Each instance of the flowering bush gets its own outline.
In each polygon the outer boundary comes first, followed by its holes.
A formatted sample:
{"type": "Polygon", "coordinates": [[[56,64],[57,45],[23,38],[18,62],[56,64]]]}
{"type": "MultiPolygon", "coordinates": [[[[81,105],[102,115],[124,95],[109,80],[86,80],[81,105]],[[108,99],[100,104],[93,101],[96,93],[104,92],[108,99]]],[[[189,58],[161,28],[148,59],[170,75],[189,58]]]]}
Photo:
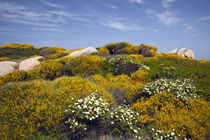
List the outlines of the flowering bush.
{"type": "Polygon", "coordinates": [[[141,139],[142,133],[141,126],[141,122],[139,118],[139,114],[131,110],[126,106],[120,106],[115,108],[110,111],[111,122],[110,122],[112,126],[112,133],[113,135],[135,137],[133,138],[141,139]]]}
{"type": "Polygon", "coordinates": [[[146,84],[143,88],[143,92],[150,96],[155,94],[159,94],[163,92],[164,91],[166,91],[170,93],[173,93],[177,98],[182,100],[185,101],[191,97],[195,98],[199,96],[196,93],[196,87],[194,86],[193,85],[191,80],[189,79],[185,79],[181,80],[177,79],[178,80],[168,79],[160,79],[156,81],[146,84]]]}
{"type": "Polygon", "coordinates": [[[139,117],[143,119],[143,123],[147,124],[149,128],[155,128],[154,132],[152,132],[154,137],[156,138],[160,138],[161,140],[161,135],[165,139],[172,137],[174,138],[177,137],[180,139],[188,138],[193,139],[203,139],[208,136],[209,119],[208,114],[210,108],[208,107],[209,103],[199,99],[191,99],[187,100],[188,104],[188,106],[185,105],[182,101],[178,100],[176,96],[170,93],[164,92],[163,93],[154,95],[149,98],[142,98],[136,103],[132,105],[132,109],[139,113],[139,117]],[[164,137],[167,136],[167,138],[164,137]]]}
{"type": "MultiPolygon", "coordinates": [[[[74,132],[79,129],[87,130],[87,121],[94,121],[104,116],[109,110],[109,103],[104,100],[97,91],[87,97],[83,99],[80,99],[77,101],[72,102],[65,111],[68,117],[67,119],[68,119],[65,123],[69,125],[72,131],[74,132]]],[[[71,99],[74,100],[74,98],[71,99]]]]}
{"type": "Polygon", "coordinates": [[[11,44],[6,44],[2,46],[0,46],[0,48],[7,48],[5,47],[13,48],[17,48],[21,49],[19,48],[24,49],[35,49],[35,47],[29,44],[21,44],[9,43],[11,44]]]}
{"type": "Polygon", "coordinates": [[[115,75],[118,75],[125,74],[129,75],[134,72],[138,70],[139,69],[145,70],[149,70],[149,67],[138,62],[133,61],[130,57],[126,56],[115,56],[117,57],[106,58],[108,59],[104,61],[105,64],[103,68],[104,68],[106,71],[111,72],[115,75]]]}
{"type": "Polygon", "coordinates": [[[96,122],[102,123],[105,122],[104,126],[105,125],[110,127],[107,127],[113,136],[134,137],[140,139],[141,139],[142,131],[140,128],[140,121],[138,116],[139,114],[134,112],[131,110],[126,106],[121,106],[113,108],[110,111],[109,107],[109,103],[101,96],[99,92],[96,91],[88,96],[88,97],[81,99],[75,101],[74,97],[71,99],[73,102],[69,105],[65,111],[66,116],[65,119],[65,123],[68,125],[72,132],[81,131],[86,131],[91,129],[91,125],[97,124],[96,122]]]}
{"type": "Polygon", "coordinates": [[[104,87],[100,87],[98,86],[94,83],[86,79],[84,79],[80,77],[61,77],[56,79],[52,82],[58,86],[57,90],[58,94],[64,96],[62,97],[67,99],[69,104],[72,101],[68,99],[71,98],[75,99],[73,100],[78,100],[78,99],[87,97],[89,95],[96,90],[98,90],[103,96],[103,97],[108,103],[113,104],[114,104],[114,102],[111,95],[108,93],[104,87]]]}
{"type": "Polygon", "coordinates": [[[102,73],[102,69],[101,67],[103,60],[104,59],[98,56],[80,56],[82,57],[77,57],[71,58],[71,59],[64,67],[64,72],[66,75],[70,75],[87,76],[93,74],[97,74],[102,73]]]}
{"type": "Polygon", "coordinates": [[[72,49],[67,51],[69,54],[75,51],[83,50],[83,48],[75,48],[77,49],[72,49]]]}
{"type": "Polygon", "coordinates": [[[45,61],[40,64],[40,65],[33,69],[34,70],[29,71],[29,79],[38,79],[40,78],[49,79],[51,80],[58,77],[62,75],[63,64],[57,60],[47,60],[49,61],[45,61]]]}
{"type": "Polygon", "coordinates": [[[108,49],[104,47],[100,47],[98,50],[99,52],[105,54],[109,54],[109,50],[108,49]]]}
{"type": "MultiPolygon", "coordinates": [[[[165,74],[167,74],[167,72],[170,72],[172,75],[172,77],[179,78],[185,78],[192,79],[194,82],[194,84],[198,91],[198,94],[203,98],[207,100],[209,100],[208,94],[209,96],[210,94],[209,86],[210,84],[210,75],[209,71],[210,67],[209,63],[200,63],[199,61],[193,60],[188,59],[190,58],[184,59],[179,58],[175,57],[167,56],[165,57],[156,57],[142,58],[141,63],[146,65],[150,67],[150,71],[149,71],[151,79],[158,79],[162,78],[163,72],[163,68],[164,66],[166,71],[167,70],[165,74]],[[171,69],[172,67],[176,69],[171,69]],[[168,70],[166,69],[167,67],[168,69],[168,70]]],[[[163,76],[166,77],[166,76],[167,75],[163,76]]]]}
{"type": "Polygon", "coordinates": [[[0,61],[8,61],[9,59],[10,58],[4,57],[0,57],[0,61]]]}
{"type": "Polygon", "coordinates": [[[1,77],[0,76],[0,80],[2,80],[4,84],[10,82],[15,82],[22,81],[26,79],[28,74],[26,71],[20,70],[19,71],[15,71],[7,74],[1,77]]]}
{"type": "Polygon", "coordinates": [[[98,87],[102,87],[106,89],[116,100],[117,103],[119,104],[127,102],[132,102],[133,98],[135,97],[136,91],[139,87],[143,87],[144,84],[141,81],[137,82],[133,80],[127,75],[122,75],[114,76],[111,74],[110,74],[105,77],[104,77],[101,75],[93,75],[89,78],[96,83],[98,87]]]}

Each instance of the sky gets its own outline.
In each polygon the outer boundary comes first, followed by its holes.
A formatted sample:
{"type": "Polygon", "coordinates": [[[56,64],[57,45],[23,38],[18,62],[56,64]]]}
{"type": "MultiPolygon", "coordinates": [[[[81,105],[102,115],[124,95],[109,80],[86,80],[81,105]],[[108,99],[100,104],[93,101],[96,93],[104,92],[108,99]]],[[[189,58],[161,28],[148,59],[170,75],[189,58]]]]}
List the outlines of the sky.
{"type": "Polygon", "coordinates": [[[169,52],[176,48],[178,49],[185,48],[193,50],[196,59],[205,59],[210,60],[210,0],[0,0],[0,45],[11,43],[25,44],[25,43],[33,45],[36,47],[46,46],[50,47],[55,46],[66,48],[67,50],[77,48],[95,47],[96,48],[108,43],[126,41],[135,45],[142,44],[152,45],[157,47],[159,53],[165,52],[169,52]]]}

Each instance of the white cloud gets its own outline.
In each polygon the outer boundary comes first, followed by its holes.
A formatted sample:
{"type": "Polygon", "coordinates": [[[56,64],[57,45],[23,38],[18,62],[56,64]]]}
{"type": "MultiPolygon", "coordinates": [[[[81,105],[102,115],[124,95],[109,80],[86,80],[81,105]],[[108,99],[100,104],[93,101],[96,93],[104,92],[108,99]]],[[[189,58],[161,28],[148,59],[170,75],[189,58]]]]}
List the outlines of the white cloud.
{"type": "Polygon", "coordinates": [[[206,16],[201,18],[197,21],[201,22],[205,21],[210,20],[210,16],[206,16]]]}
{"type": "Polygon", "coordinates": [[[141,4],[144,3],[144,0],[130,0],[131,3],[137,3],[141,4]]]}
{"type": "Polygon", "coordinates": [[[0,18],[6,19],[4,20],[6,21],[13,22],[30,25],[34,26],[38,26],[47,27],[47,26],[52,27],[56,27],[60,26],[57,24],[66,23],[67,20],[73,20],[90,23],[93,22],[84,16],[77,14],[73,14],[60,10],[48,11],[44,9],[40,11],[39,12],[30,8],[25,5],[17,4],[19,3],[9,2],[1,2],[0,0],[0,18]]]}
{"type": "Polygon", "coordinates": [[[162,13],[158,13],[151,9],[147,9],[146,12],[147,16],[149,19],[153,19],[157,18],[160,22],[167,26],[171,26],[176,24],[180,22],[181,18],[180,18],[174,14],[177,12],[168,11],[168,10],[162,13]]]}
{"type": "Polygon", "coordinates": [[[58,28],[50,28],[46,27],[48,28],[32,28],[32,30],[39,31],[47,31],[56,32],[65,33],[67,32],[63,30],[58,28]]]}
{"type": "Polygon", "coordinates": [[[26,10],[27,8],[25,6],[13,3],[3,2],[0,1],[0,11],[5,11],[16,12],[22,10],[26,10]]]}
{"type": "Polygon", "coordinates": [[[185,29],[187,31],[195,29],[195,27],[193,26],[186,26],[185,29]]]}
{"type": "Polygon", "coordinates": [[[157,13],[155,16],[159,19],[158,20],[167,26],[169,26],[177,24],[180,20],[180,18],[176,16],[175,15],[174,13],[170,11],[166,11],[166,12],[161,13],[157,13]]]}
{"type": "Polygon", "coordinates": [[[119,8],[115,5],[109,4],[107,4],[107,7],[114,9],[118,9],[119,8]]]}
{"type": "Polygon", "coordinates": [[[137,26],[139,25],[133,24],[125,24],[119,21],[110,20],[107,22],[100,22],[101,25],[112,28],[122,31],[135,30],[139,30],[141,29],[137,26]]]}
{"type": "Polygon", "coordinates": [[[48,7],[59,8],[65,8],[65,6],[53,3],[52,3],[48,1],[42,0],[41,2],[45,5],[50,6],[48,7]]]}
{"type": "Polygon", "coordinates": [[[162,0],[162,5],[164,8],[168,8],[172,5],[170,4],[176,1],[174,0],[162,0]]]}

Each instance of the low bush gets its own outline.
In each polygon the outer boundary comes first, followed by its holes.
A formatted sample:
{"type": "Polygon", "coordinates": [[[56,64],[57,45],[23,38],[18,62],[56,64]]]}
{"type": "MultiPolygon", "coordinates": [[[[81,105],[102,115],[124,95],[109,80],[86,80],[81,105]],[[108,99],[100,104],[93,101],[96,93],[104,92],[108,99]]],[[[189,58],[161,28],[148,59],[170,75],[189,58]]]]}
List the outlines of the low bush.
{"type": "Polygon", "coordinates": [[[196,87],[198,91],[200,96],[206,100],[209,100],[210,90],[210,86],[209,88],[210,83],[209,78],[210,80],[210,73],[209,71],[210,67],[210,63],[201,63],[198,61],[191,59],[182,57],[180,58],[176,56],[166,56],[162,57],[156,57],[146,58],[142,58],[141,63],[142,63],[150,67],[150,71],[149,71],[151,79],[157,79],[166,77],[167,74],[169,79],[170,77],[174,78],[178,78],[182,77],[183,78],[187,78],[193,80],[196,87]],[[164,67],[165,69],[165,70],[163,69],[164,67]],[[180,59],[183,58],[185,59],[180,59]]]}
{"type": "Polygon", "coordinates": [[[182,101],[186,102],[189,98],[196,98],[198,97],[196,87],[193,85],[191,80],[187,79],[180,80],[180,79],[175,80],[169,79],[159,79],[159,80],[146,84],[143,88],[143,93],[146,93],[146,95],[151,96],[151,95],[160,94],[164,91],[167,91],[169,93],[173,93],[176,97],[182,101]]]}
{"type": "Polygon", "coordinates": [[[114,102],[111,95],[102,88],[97,87],[94,83],[84,79],[80,77],[62,77],[52,81],[37,80],[25,82],[18,82],[10,83],[0,88],[0,119],[1,117],[0,126],[0,137],[4,139],[22,139],[27,136],[36,135],[48,135],[51,129],[60,123],[60,121],[64,119],[64,112],[67,106],[73,102],[71,99],[73,98],[76,100],[78,100],[86,97],[95,91],[98,90],[109,105],[113,104],[114,102]]]}
{"type": "MultiPolygon", "coordinates": [[[[67,116],[67,121],[64,123],[68,124],[71,129],[72,132],[79,131],[77,130],[82,130],[84,131],[88,129],[88,124],[85,123],[92,123],[93,121],[97,121],[99,118],[104,117],[109,110],[109,103],[104,100],[100,94],[96,92],[91,94],[87,97],[83,99],[79,99],[78,101],[74,102],[68,106],[68,107],[65,111],[65,112],[68,117],[67,116]]],[[[74,97],[70,100],[74,101],[74,97]]]]}
{"type": "Polygon", "coordinates": [[[27,72],[22,70],[17,70],[19,71],[15,71],[7,74],[1,77],[0,76],[0,80],[2,80],[2,84],[1,82],[0,85],[2,85],[9,82],[14,82],[23,81],[27,79],[28,73],[27,72]]]}
{"type": "Polygon", "coordinates": [[[70,135],[68,136],[72,139],[76,139],[74,138],[80,139],[86,135],[93,129],[99,125],[102,127],[98,127],[97,134],[97,136],[108,134],[110,134],[113,136],[121,136],[125,138],[130,138],[134,137],[138,139],[141,139],[142,134],[142,130],[140,129],[141,123],[141,122],[138,117],[138,114],[132,111],[125,106],[117,106],[111,109],[110,110],[109,105],[106,101],[98,92],[95,92],[83,99],[76,100],[72,98],[73,102],[69,105],[65,111],[66,116],[65,119],[65,125],[66,123],[69,129],[68,130],[70,135]],[[79,134],[83,134],[84,135],[79,135],[79,134]]]}
{"type": "Polygon", "coordinates": [[[1,120],[0,125],[0,137],[3,139],[22,139],[26,136],[30,135],[43,133],[47,133],[51,127],[58,123],[62,118],[63,111],[60,104],[63,104],[56,94],[54,86],[50,82],[40,81],[30,81],[32,82],[27,82],[11,83],[4,86],[0,88],[0,100],[1,98],[0,105],[0,116],[1,120]]]}
{"type": "Polygon", "coordinates": [[[64,73],[67,75],[71,75],[86,76],[94,74],[100,74],[104,71],[102,71],[102,67],[101,66],[103,62],[103,58],[102,58],[98,56],[81,56],[79,57],[75,57],[71,58],[70,62],[65,65],[64,68],[64,73]]]}
{"type": "Polygon", "coordinates": [[[9,61],[9,58],[5,57],[0,57],[0,62],[3,61],[9,61]]]}
{"type": "Polygon", "coordinates": [[[58,90],[59,94],[68,95],[68,96],[64,98],[68,98],[69,99],[74,98],[76,100],[83,98],[96,91],[97,90],[102,94],[104,98],[108,103],[113,104],[114,102],[111,95],[103,88],[105,87],[99,87],[94,83],[80,77],[62,77],[54,80],[53,83],[54,83],[59,87],[58,90]]]}
{"type": "Polygon", "coordinates": [[[32,45],[28,44],[22,44],[8,43],[10,44],[6,44],[2,46],[0,46],[0,48],[12,48],[25,49],[34,49],[36,48],[32,45]]]}
{"type": "Polygon", "coordinates": [[[138,112],[140,117],[146,125],[152,132],[153,137],[156,139],[170,138],[175,139],[175,137],[179,139],[185,139],[183,138],[192,139],[204,139],[209,137],[208,131],[209,125],[209,103],[206,102],[199,99],[189,99],[188,101],[189,105],[185,106],[182,102],[177,99],[175,95],[165,92],[161,93],[163,94],[156,94],[152,96],[148,99],[147,98],[139,100],[136,104],[133,104],[132,109],[138,112]]]}
{"type": "MultiPolygon", "coordinates": [[[[144,83],[144,79],[143,81],[137,81],[130,79],[132,78],[127,75],[125,75],[113,76],[112,74],[109,74],[105,77],[104,77],[100,75],[94,75],[89,78],[96,83],[98,87],[103,87],[108,91],[109,91],[112,96],[116,99],[117,104],[128,103],[128,102],[132,102],[133,98],[135,97],[137,93],[136,91],[141,87],[143,87],[144,83]]],[[[143,80],[143,77],[142,78],[143,80]]]]}
{"type": "Polygon", "coordinates": [[[67,51],[69,54],[75,51],[79,51],[84,49],[82,48],[75,48],[77,49],[72,49],[67,51]]]}
{"type": "Polygon", "coordinates": [[[39,55],[39,50],[35,48],[28,49],[26,48],[20,48],[4,47],[0,47],[0,57],[6,57],[11,60],[16,59],[14,60],[18,59],[27,58],[35,55],[39,55]]]}
{"type": "Polygon", "coordinates": [[[103,68],[106,73],[111,72],[115,75],[117,75],[126,74],[130,76],[131,74],[139,69],[145,70],[149,70],[149,67],[138,62],[132,61],[132,59],[130,57],[126,56],[117,56],[115,57],[107,58],[104,62],[102,66],[103,66],[103,68]]]}
{"type": "Polygon", "coordinates": [[[40,79],[40,78],[53,80],[54,79],[62,75],[63,65],[62,63],[57,60],[48,60],[43,62],[35,68],[33,70],[29,71],[29,75],[28,75],[29,77],[27,78],[32,79],[40,79]]]}
{"type": "Polygon", "coordinates": [[[127,54],[139,54],[141,46],[142,45],[130,45],[132,46],[128,45],[130,46],[125,47],[125,52],[126,50],[127,54]]]}

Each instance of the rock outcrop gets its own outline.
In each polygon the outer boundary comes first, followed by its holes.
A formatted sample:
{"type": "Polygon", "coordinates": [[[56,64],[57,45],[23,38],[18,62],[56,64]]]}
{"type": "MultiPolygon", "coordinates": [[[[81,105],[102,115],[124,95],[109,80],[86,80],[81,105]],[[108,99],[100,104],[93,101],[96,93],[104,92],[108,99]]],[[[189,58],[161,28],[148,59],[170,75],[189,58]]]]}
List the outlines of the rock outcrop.
{"type": "Polygon", "coordinates": [[[191,50],[184,48],[183,48],[179,50],[178,49],[174,49],[174,50],[169,53],[171,53],[181,56],[188,58],[192,58],[195,59],[194,52],[191,50]]]}
{"type": "Polygon", "coordinates": [[[140,54],[145,57],[151,57],[152,55],[151,50],[150,52],[151,48],[148,47],[143,44],[141,44],[141,47],[139,53],[140,54]]]}
{"type": "Polygon", "coordinates": [[[4,62],[0,62],[0,76],[2,76],[6,75],[6,74],[14,71],[16,66],[19,65],[15,62],[11,61],[2,61],[4,62]]]}
{"type": "Polygon", "coordinates": [[[24,60],[19,63],[19,70],[23,70],[27,71],[31,70],[40,64],[41,63],[37,60],[44,57],[40,56],[37,56],[39,57],[35,57],[24,60]]]}
{"type": "Polygon", "coordinates": [[[98,52],[95,48],[91,47],[89,47],[82,50],[76,51],[75,51],[68,55],[68,56],[72,57],[76,57],[86,55],[92,55],[94,53],[98,53],[98,52]]]}

